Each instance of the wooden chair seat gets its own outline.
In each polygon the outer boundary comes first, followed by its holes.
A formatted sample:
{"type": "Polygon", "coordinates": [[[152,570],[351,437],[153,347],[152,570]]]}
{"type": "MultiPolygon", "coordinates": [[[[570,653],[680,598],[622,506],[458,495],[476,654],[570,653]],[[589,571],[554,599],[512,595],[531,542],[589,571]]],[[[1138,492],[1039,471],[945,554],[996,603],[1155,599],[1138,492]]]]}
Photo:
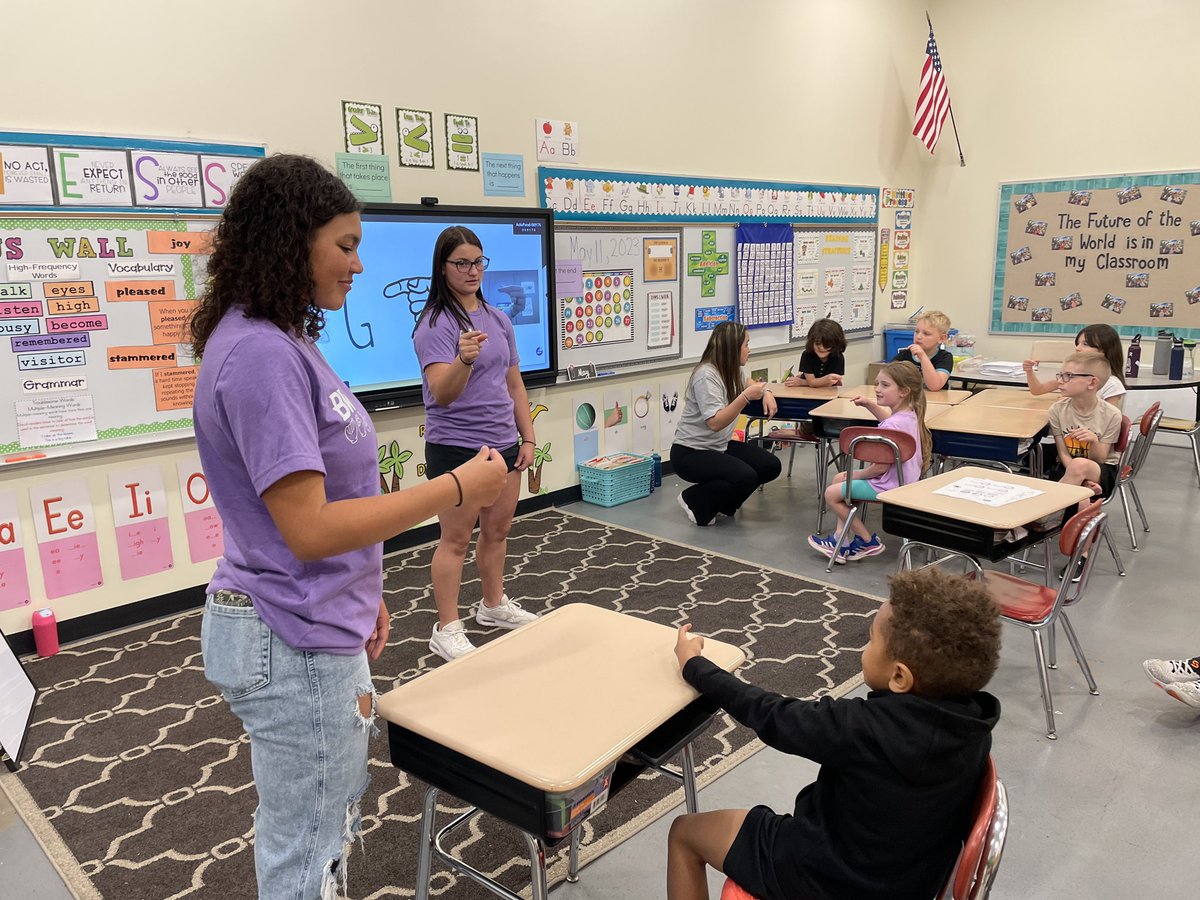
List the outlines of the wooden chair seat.
{"type": "Polygon", "coordinates": [[[1160,421],[1159,428],[1168,431],[1187,433],[1196,430],[1198,425],[1197,421],[1164,416],[1160,421]]]}

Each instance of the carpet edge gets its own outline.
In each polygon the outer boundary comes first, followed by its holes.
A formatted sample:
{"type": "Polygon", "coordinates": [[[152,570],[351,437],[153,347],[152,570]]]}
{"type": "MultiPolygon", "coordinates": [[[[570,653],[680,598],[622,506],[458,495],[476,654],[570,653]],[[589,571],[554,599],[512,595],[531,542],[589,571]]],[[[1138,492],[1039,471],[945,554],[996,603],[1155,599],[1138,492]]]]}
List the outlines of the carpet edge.
{"type": "Polygon", "coordinates": [[[4,792],[23,824],[27,827],[70,893],[78,900],[103,900],[102,896],[91,881],[84,873],[78,861],[14,773],[8,772],[0,776],[0,791],[4,792]]]}

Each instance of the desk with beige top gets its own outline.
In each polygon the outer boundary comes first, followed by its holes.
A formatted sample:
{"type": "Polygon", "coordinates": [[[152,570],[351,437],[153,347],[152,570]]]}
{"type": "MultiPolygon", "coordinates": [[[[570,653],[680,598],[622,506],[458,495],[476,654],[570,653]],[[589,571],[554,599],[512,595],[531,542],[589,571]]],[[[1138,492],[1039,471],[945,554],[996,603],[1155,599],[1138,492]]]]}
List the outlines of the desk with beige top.
{"type": "MultiPolygon", "coordinates": [[[[483,885],[496,895],[514,900],[519,896],[443,850],[443,838],[482,811],[516,826],[525,837],[532,863],[532,900],[546,900],[545,849],[570,838],[569,881],[577,880],[579,824],[646,768],[656,768],[683,781],[688,811],[696,811],[692,741],[707,727],[718,708],[683,681],[673,651],[676,629],[580,602],[564,607],[380,696],[377,711],[387,721],[392,764],[430,784],[424,799],[415,898],[427,900],[434,857],[483,885]],[[435,831],[437,796],[444,791],[474,807],[435,831]],[[681,774],[660,767],[679,756],[681,774]]],[[[705,638],[704,655],[729,672],[746,659],[736,646],[705,638]]]]}
{"type": "MultiPolygon", "coordinates": [[[[972,397],[972,392],[965,390],[946,389],[938,391],[925,391],[924,395],[926,399],[927,405],[955,405],[964,402],[972,397]]],[[[863,385],[838,388],[838,397],[851,398],[858,396],[864,396],[874,400],[874,385],[863,385]]]]}
{"type": "MultiPolygon", "coordinates": [[[[1068,508],[1093,495],[1089,488],[972,466],[963,466],[950,471],[879,493],[878,499],[882,504],[882,526],[888,533],[975,560],[981,558],[995,562],[1013,555],[1028,546],[1056,533],[1057,528],[1042,532],[1030,531],[1027,536],[1015,541],[1003,539],[1002,535],[1068,508]],[[965,478],[977,478],[1029,487],[1037,491],[1038,495],[997,507],[967,499],[936,494],[937,490],[965,478]]],[[[908,556],[902,552],[901,567],[908,556]]]]}
{"type": "Polygon", "coordinates": [[[970,400],[947,410],[929,423],[933,439],[933,450],[936,456],[999,462],[1006,464],[1019,464],[1027,456],[1029,469],[1034,478],[1041,476],[1041,455],[1037,450],[1036,440],[1048,426],[1048,409],[1031,409],[983,405],[970,400]]]}

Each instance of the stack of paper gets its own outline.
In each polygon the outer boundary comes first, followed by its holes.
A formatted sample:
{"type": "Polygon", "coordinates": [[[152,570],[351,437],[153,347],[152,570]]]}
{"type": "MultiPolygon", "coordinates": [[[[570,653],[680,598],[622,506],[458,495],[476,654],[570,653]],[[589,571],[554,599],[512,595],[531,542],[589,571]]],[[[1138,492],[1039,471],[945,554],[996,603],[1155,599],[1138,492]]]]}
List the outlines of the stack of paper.
{"type": "Polygon", "coordinates": [[[981,364],[978,370],[981,375],[1002,376],[1021,376],[1023,373],[1022,363],[1017,361],[990,360],[981,364]]]}

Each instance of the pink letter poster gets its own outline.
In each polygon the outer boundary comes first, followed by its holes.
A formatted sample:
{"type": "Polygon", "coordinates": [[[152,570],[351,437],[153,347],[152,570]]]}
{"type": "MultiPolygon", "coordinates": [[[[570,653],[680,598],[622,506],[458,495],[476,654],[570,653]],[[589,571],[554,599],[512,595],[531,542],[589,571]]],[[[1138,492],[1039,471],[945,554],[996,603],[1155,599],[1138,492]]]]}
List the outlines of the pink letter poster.
{"type": "Polygon", "coordinates": [[[104,582],[97,542],[95,520],[86,478],[77,478],[61,482],[34,486],[29,489],[46,597],[52,599],[96,588],[104,582]]]}
{"type": "Polygon", "coordinates": [[[173,568],[173,560],[166,500],[161,469],[156,465],[110,471],[108,478],[122,580],[129,580],[173,568]]]}
{"type": "Polygon", "coordinates": [[[223,525],[214,505],[205,477],[202,471],[198,454],[194,454],[178,461],[178,474],[191,560],[193,564],[222,556],[223,551],[223,525]]]}
{"type": "Polygon", "coordinates": [[[5,491],[0,493],[0,611],[11,609],[30,604],[31,597],[24,551],[24,546],[17,506],[16,492],[5,491]]]}

